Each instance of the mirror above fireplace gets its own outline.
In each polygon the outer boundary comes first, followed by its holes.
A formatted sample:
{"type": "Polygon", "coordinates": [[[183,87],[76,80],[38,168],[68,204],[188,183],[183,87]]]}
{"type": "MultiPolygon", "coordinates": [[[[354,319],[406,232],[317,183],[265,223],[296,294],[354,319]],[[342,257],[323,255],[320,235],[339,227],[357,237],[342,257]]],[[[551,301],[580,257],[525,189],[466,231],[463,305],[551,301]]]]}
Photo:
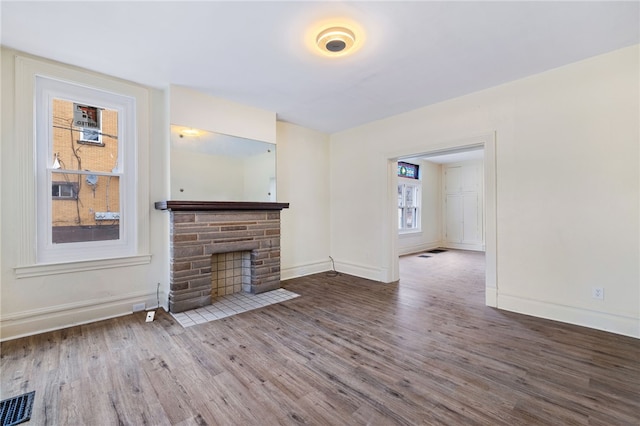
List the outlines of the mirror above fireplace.
{"type": "Polygon", "coordinates": [[[171,200],[276,202],[276,148],[275,144],[176,125],[171,125],[170,173],[171,200]]]}

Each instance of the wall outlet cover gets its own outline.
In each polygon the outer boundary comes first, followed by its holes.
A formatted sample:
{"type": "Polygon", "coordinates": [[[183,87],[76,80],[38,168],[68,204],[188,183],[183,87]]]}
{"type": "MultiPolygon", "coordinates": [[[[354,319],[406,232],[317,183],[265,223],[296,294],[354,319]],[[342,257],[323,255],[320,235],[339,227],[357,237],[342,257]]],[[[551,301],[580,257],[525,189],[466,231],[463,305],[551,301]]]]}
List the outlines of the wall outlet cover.
{"type": "Polygon", "coordinates": [[[156,311],[149,311],[148,313],[147,311],[146,322],[152,322],[154,320],[155,312],[156,311]]]}
{"type": "Polygon", "coordinates": [[[135,312],[144,311],[145,309],[145,303],[137,303],[139,304],[134,304],[132,309],[134,313],[135,312]]]}
{"type": "Polygon", "coordinates": [[[604,299],[604,288],[598,287],[593,287],[592,290],[592,297],[593,299],[602,300],[604,299]]]}

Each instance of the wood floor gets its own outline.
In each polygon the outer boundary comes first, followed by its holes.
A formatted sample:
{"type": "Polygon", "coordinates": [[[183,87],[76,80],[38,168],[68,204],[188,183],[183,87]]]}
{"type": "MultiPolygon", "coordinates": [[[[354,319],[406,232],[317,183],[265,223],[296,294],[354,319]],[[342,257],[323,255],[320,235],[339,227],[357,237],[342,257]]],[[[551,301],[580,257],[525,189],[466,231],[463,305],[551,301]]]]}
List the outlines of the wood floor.
{"type": "Polygon", "coordinates": [[[329,277],[322,274],[286,281],[284,287],[301,295],[296,299],[209,323],[182,328],[167,313],[159,313],[155,322],[146,324],[142,313],[6,342],[1,345],[1,395],[3,399],[33,390],[37,391],[31,425],[266,425],[289,424],[339,425],[411,425],[428,424],[461,425],[640,425],[640,340],[501,311],[484,306],[483,276],[484,258],[481,253],[450,251],[428,258],[402,257],[400,284],[380,284],[348,276],[329,277]]]}

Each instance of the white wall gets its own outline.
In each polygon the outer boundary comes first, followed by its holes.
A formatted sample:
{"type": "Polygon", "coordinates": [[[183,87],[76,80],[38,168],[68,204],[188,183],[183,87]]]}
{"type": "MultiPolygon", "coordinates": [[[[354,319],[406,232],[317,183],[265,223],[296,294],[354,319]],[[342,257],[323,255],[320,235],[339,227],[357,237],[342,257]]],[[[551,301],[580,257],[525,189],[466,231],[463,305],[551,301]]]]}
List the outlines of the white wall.
{"type": "Polygon", "coordinates": [[[495,158],[497,178],[497,304],[500,308],[640,337],[640,260],[639,83],[638,46],[633,46],[510,83],[335,134],[331,136],[330,176],[331,180],[331,252],[338,262],[354,273],[383,281],[389,274],[390,263],[388,246],[392,240],[393,227],[388,225],[392,219],[388,213],[388,159],[399,153],[405,155],[432,150],[450,141],[494,131],[497,136],[495,158]],[[593,286],[605,287],[605,300],[595,300],[590,296],[593,286]]]}
{"type": "Polygon", "coordinates": [[[331,267],[329,257],[329,179],[328,175],[329,165],[329,137],[325,134],[288,123],[277,122],[277,201],[290,203],[290,208],[282,210],[281,219],[281,276],[283,280],[295,277],[329,270],[331,267]]]}
{"type": "Polygon", "coordinates": [[[138,127],[139,160],[138,191],[145,196],[139,203],[139,229],[146,230],[140,235],[138,257],[109,261],[74,262],[42,268],[36,265],[33,247],[33,233],[36,212],[25,207],[33,204],[35,187],[33,177],[33,124],[26,118],[14,114],[17,105],[32,105],[32,98],[16,98],[15,52],[2,48],[2,139],[0,147],[2,164],[2,228],[0,281],[1,285],[0,338],[4,339],[130,313],[133,304],[142,302],[153,308],[157,302],[156,291],[158,282],[164,288],[168,275],[168,261],[164,249],[168,244],[168,230],[159,214],[152,210],[152,202],[165,197],[169,189],[166,185],[168,134],[161,130],[167,125],[164,98],[161,92],[47,61],[40,61],[68,76],[79,76],[85,84],[103,87],[129,87],[132,92],[147,94],[150,105],[139,105],[138,113],[144,125],[138,127]],[[25,276],[19,279],[17,272],[25,276]]]}
{"type": "Polygon", "coordinates": [[[422,186],[421,197],[421,231],[416,233],[399,234],[398,239],[398,253],[402,255],[424,251],[438,247],[441,243],[441,175],[441,166],[435,163],[426,161],[418,161],[413,160],[412,162],[418,164],[420,168],[422,186]]]}

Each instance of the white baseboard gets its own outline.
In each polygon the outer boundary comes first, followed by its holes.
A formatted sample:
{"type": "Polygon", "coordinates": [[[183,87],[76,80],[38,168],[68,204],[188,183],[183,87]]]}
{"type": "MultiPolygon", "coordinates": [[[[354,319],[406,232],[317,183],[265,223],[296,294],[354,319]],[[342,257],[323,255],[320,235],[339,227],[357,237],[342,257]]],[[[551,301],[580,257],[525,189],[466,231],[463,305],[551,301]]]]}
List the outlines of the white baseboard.
{"type": "MultiPolygon", "coordinates": [[[[379,282],[389,282],[389,271],[385,268],[373,268],[366,266],[353,263],[335,261],[335,267],[336,271],[349,275],[353,275],[359,277],[379,282]]],[[[281,280],[286,280],[308,275],[330,271],[334,266],[330,261],[321,261],[293,267],[282,268],[281,273],[281,280]]]]}
{"type": "Polygon", "coordinates": [[[443,242],[441,247],[445,248],[454,249],[464,250],[477,251],[485,251],[485,246],[481,243],[476,244],[466,243],[461,243],[443,242]]]}
{"type": "Polygon", "coordinates": [[[156,301],[156,293],[137,292],[108,298],[95,299],[74,303],[66,304],[3,315],[0,319],[0,341],[3,341],[89,323],[131,314],[133,305],[139,303],[151,305],[150,300],[156,301]]]}
{"type": "Polygon", "coordinates": [[[590,310],[517,297],[498,293],[497,298],[497,307],[500,309],[581,326],[636,338],[640,338],[640,318],[628,317],[590,310]]]}
{"type": "Polygon", "coordinates": [[[398,250],[399,255],[402,256],[410,254],[415,254],[420,253],[441,247],[440,243],[435,243],[431,243],[421,244],[404,247],[399,247],[398,250]]]}
{"type": "Polygon", "coordinates": [[[281,268],[281,280],[286,280],[304,276],[328,271],[332,270],[332,265],[330,260],[323,261],[319,261],[291,267],[281,268]]]}
{"type": "Polygon", "coordinates": [[[485,287],[485,305],[491,307],[497,307],[498,305],[498,300],[497,289],[494,287],[485,287]]]}
{"type": "Polygon", "coordinates": [[[336,270],[342,273],[376,281],[381,282],[388,282],[388,272],[386,268],[372,268],[368,266],[353,263],[345,262],[336,262],[336,270]]]}

